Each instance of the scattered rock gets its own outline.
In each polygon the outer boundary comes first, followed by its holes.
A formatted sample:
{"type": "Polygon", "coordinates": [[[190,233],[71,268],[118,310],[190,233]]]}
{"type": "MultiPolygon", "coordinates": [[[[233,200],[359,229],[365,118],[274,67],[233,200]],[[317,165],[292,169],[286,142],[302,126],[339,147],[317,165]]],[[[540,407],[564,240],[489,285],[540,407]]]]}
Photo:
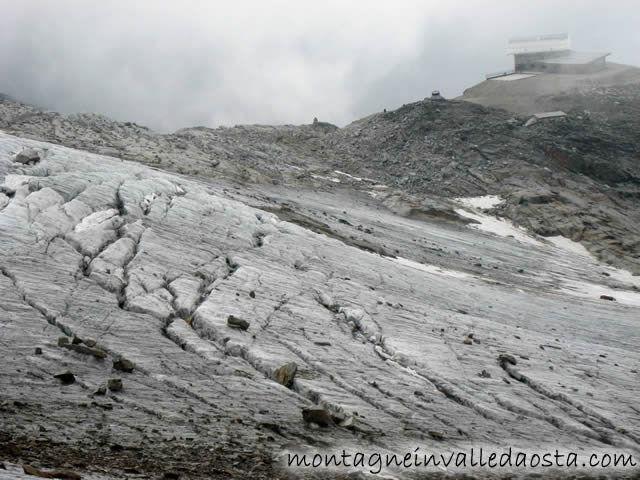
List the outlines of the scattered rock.
{"type": "Polygon", "coordinates": [[[234,316],[235,315],[229,315],[227,322],[228,326],[232,328],[239,329],[246,331],[249,328],[250,324],[248,321],[234,316]]]}
{"type": "Polygon", "coordinates": [[[297,371],[298,367],[295,362],[290,362],[275,370],[272,374],[272,379],[288,388],[290,388],[293,384],[295,375],[297,371]]]}
{"type": "Polygon", "coordinates": [[[106,393],[106,387],[104,386],[100,386],[94,391],[93,395],[105,395],[106,393]]]}
{"type": "Polygon", "coordinates": [[[610,301],[615,301],[617,300],[613,297],[608,295],[602,295],[601,294],[600,299],[610,301]]]}
{"type": "Polygon", "coordinates": [[[107,385],[108,389],[111,391],[115,392],[120,391],[122,390],[123,386],[122,380],[119,378],[112,378],[108,380],[107,385]]]}
{"type": "Polygon", "coordinates": [[[116,370],[123,371],[121,372],[131,373],[134,369],[134,363],[124,358],[122,358],[118,360],[113,362],[113,368],[116,370]]]}
{"type": "Polygon", "coordinates": [[[91,355],[97,358],[101,359],[106,357],[106,353],[102,350],[91,348],[87,346],[71,343],[73,344],[67,344],[63,345],[64,348],[83,354],[87,355],[91,355]]]}
{"type": "Polygon", "coordinates": [[[54,376],[54,378],[58,378],[64,384],[71,384],[75,382],[75,377],[73,373],[69,370],[65,370],[57,373],[54,376]]]}
{"type": "Polygon", "coordinates": [[[96,343],[96,341],[92,339],[86,339],[83,341],[86,346],[91,347],[95,347],[96,343]]]}
{"type": "Polygon", "coordinates": [[[443,434],[441,432],[433,430],[429,430],[428,433],[430,437],[438,441],[443,441],[445,438],[443,434]]]}
{"type": "Polygon", "coordinates": [[[35,350],[35,355],[41,355],[42,353],[42,348],[40,347],[36,347],[35,350]]]}
{"type": "Polygon", "coordinates": [[[59,347],[69,344],[69,339],[66,337],[59,337],[57,343],[59,347]]]}
{"type": "Polygon", "coordinates": [[[479,377],[484,378],[491,378],[491,374],[485,370],[483,369],[478,375],[479,377]]]}
{"type": "Polygon", "coordinates": [[[302,413],[304,421],[308,423],[314,423],[322,427],[326,427],[334,423],[332,417],[326,409],[319,407],[312,407],[303,409],[302,413]]]}
{"type": "Polygon", "coordinates": [[[14,157],[14,162],[23,164],[28,165],[34,165],[40,161],[40,154],[36,151],[32,149],[26,149],[21,152],[14,157]]]}

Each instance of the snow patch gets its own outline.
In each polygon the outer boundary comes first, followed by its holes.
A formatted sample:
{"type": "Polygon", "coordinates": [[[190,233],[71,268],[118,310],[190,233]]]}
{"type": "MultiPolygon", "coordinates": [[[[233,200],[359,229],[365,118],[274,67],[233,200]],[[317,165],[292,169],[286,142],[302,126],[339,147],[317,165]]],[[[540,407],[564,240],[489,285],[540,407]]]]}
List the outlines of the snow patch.
{"type": "Polygon", "coordinates": [[[579,255],[593,261],[605,273],[611,278],[626,284],[634,285],[640,289],[640,276],[635,276],[629,271],[611,266],[601,264],[598,259],[594,256],[581,244],[561,236],[556,236],[554,237],[545,237],[545,239],[562,249],[579,255]]]}
{"type": "Polygon", "coordinates": [[[334,170],[334,173],[348,177],[358,182],[363,180],[362,178],[353,176],[349,174],[338,170],[334,170]]]}
{"type": "Polygon", "coordinates": [[[600,299],[601,294],[612,297],[619,303],[627,305],[640,307],[640,293],[626,290],[615,289],[604,286],[576,280],[571,280],[567,279],[563,281],[564,287],[560,291],[571,295],[585,298],[589,298],[601,302],[606,302],[607,300],[600,299]]]}
{"type": "Polygon", "coordinates": [[[479,222],[478,224],[470,224],[469,227],[496,234],[502,237],[512,237],[521,242],[537,246],[543,246],[543,243],[532,237],[524,228],[516,226],[512,222],[502,219],[481,213],[472,213],[462,209],[455,209],[455,212],[462,216],[473,219],[479,222]]]}
{"type": "Polygon", "coordinates": [[[593,258],[589,251],[581,244],[573,241],[565,237],[561,236],[555,236],[551,237],[545,237],[545,239],[549,241],[559,248],[572,252],[579,255],[588,257],[593,258]]]}
{"type": "Polygon", "coordinates": [[[356,177],[344,172],[338,170],[334,170],[334,173],[348,177],[358,182],[363,181],[370,183],[375,183],[376,181],[372,179],[364,177],[356,177]]]}
{"type": "Polygon", "coordinates": [[[390,258],[392,257],[384,257],[390,260],[401,265],[410,267],[427,273],[451,277],[453,278],[466,279],[473,278],[472,275],[462,272],[453,270],[449,270],[433,265],[422,264],[402,257],[390,258]]]}
{"type": "Polygon", "coordinates": [[[489,209],[494,207],[504,202],[504,201],[500,196],[496,195],[488,195],[484,196],[474,197],[463,198],[465,197],[458,198],[455,200],[465,206],[477,209],[489,209]]]}
{"type": "Polygon", "coordinates": [[[337,178],[332,177],[328,177],[317,175],[312,174],[311,177],[315,179],[320,179],[330,181],[334,183],[340,183],[340,180],[337,178]]]}

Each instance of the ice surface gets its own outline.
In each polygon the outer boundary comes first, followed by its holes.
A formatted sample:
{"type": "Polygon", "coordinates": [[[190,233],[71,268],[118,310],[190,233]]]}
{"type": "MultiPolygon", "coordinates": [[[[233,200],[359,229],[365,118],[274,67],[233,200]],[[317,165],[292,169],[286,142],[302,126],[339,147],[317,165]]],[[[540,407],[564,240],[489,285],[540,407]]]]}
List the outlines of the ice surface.
{"type": "Polygon", "coordinates": [[[14,439],[31,438],[48,445],[149,455],[152,451],[259,452],[271,457],[289,446],[402,450],[409,443],[443,451],[460,445],[477,444],[538,449],[565,445],[585,451],[611,447],[639,452],[640,338],[636,333],[640,309],[630,277],[595,263],[567,242],[549,245],[506,222],[476,210],[496,203],[480,203],[457,212],[482,222],[476,227],[399,217],[370,198],[365,201],[347,192],[294,192],[274,186],[252,186],[240,195],[223,182],[175,175],[119,160],[0,134],[0,166],[34,189],[8,199],[0,214],[0,291],[2,430],[14,439]],[[354,430],[336,426],[321,429],[304,423],[301,409],[319,405],[354,421],[354,430]],[[11,161],[11,151],[47,146],[46,177],[11,161]],[[101,360],[58,345],[58,337],[75,337],[95,343],[106,357],[101,360]],[[292,390],[272,380],[272,371],[293,361],[298,368],[292,390]],[[92,393],[116,374],[123,379],[123,390],[102,396],[92,393]],[[124,357],[136,365],[132,373],[114,372],[113,362],[124,357]],[[69,368],[78,380],[63,386],[52,374],[69,368]],[[285,203],[299,221],[282,221],[275,213],[285,203]],[[247,330],[229,327],[229,316],[247,321],[247,330]],[[396,259],[371,253],[377,247],[396,255],[396,259]],[[517,365],[499,360],[502,354],[512,355],[517,365]],[[612,294],[616,302],[599,299],[601,294],[612,294]],[[314,225],[322,225],[327,235],[313,231],[314,225]]]}

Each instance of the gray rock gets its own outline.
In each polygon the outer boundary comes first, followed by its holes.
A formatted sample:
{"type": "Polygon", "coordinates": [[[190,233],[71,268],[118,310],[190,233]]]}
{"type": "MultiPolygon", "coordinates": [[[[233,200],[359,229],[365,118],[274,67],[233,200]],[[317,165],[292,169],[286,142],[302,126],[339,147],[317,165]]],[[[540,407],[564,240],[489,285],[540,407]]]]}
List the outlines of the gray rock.
{"type": "Polygon", "coordinates": [[[129,360],[124,358],[121,358],[113,362],[113,368],[120,371],[124,372],[129,373],[133,371],[135,367],[134,363],[129,360]]]}
{"type": "Polygon", "coordinates": [[[28,165],[34,165],[40,161],[40,154],[33,149],[26,149],[15,155],[14,162],[23,164],[28,165]]]}
{"type": "Polygon", "coordinates": [[[109,378],[107,382],[107,386],[109,390],[114,392],[121,391],[123,387],[123,384],[122,379],[118,378],[109,378]]]}
{"type": "Polygon", "coordinates": [[[76,344],[66,344],[62,347],[81,354],[90,355],[96,358],[101,359],[106,358],[106,354],[104,351],[97,349],[88,347],[88,346],[76,344]]]}

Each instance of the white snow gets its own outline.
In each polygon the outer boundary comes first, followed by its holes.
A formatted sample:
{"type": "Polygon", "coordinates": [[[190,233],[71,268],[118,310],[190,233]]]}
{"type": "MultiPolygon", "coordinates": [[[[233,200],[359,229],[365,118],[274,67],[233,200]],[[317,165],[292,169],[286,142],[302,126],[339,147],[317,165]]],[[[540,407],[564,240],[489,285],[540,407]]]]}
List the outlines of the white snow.
{"type": "Polygon", "coordinates": [[[334,173],[348,177],[357,181],[361,181],[363,180],[362,178],[353,176],[349,174],[338,170],[334,170],[334,173]]]}
{"type": "Polygon", "coordinates": [[[583,245],[579,243],[562,236],[555,236],[551,237],[545,237],[545,239],[549,241],[559,248],[584,256],[591,258],[593,258],[591,254],[583,245]]]}
{"type": "Polygon", "coordinates": [[[337,178],[332,177],[328,177],[317,175],[312,174],[311,177],[315,179],[320,179],[330,181],[336,183],[340,183],[340,180],[337,178]]]}
{"type": "Polygon", "coordinates": [[[356,181],[363,181],[371,183],[375,183],[375,180],[369,178],[363,177],[356,177],[344,172],[338,170],[334,170],[334,173],[348,177],[356,181]]]}
{"type": "Polygon", "coordinates": [[[626,270],[617,268],[610,266],[605,266],[604,269],[611,277],[621,282],[625,282],[634,285],[640,289],[640,276],[635,276],[630,272],[626,270]]]}
{"type": "Polygon", "coordinates": [[[470,227],[495,234],[502,237],[512,237],[521,242],[537,246],[543,246],[542,242],[537,240],[528,233],[526,229],[517,226],[509,221],[481,213],[472,213],[463,209],[456,209],[455,212],[462,216],[476,220],[481,223],[469,225],[470,227]]]}
{"type": "Polygon", "coordinates": [[[467,279],[473,276],[463,272],[452,270],[444,269],[440,267],[433,265],[429,265],[420,263],[401,257],[392,258],[390,257],[384,257],[396,263],[401,265],[406,266],[432,274],[442,275],[447,276],[454,278],[467,279]]]}
{"type": "Polygon", "coordinates": [[[574,253],[592,261],[604,272],[608,274],[610,278],[614,279],[620,282],[635,286],[640,288],[640,276],[634,276],[631,272],[608,265],[601,264],[582,244],[561,236],[557,236],[553,237],[544,237],[558,247],[566,251],[574,253]]]}
{"type": "Polygon", "coordinates": [[[458,198],[455,200],[465,206],[477,209],[489,209],[494,207],[504,202],[504,201],[500,196],[496,195],[488,195],[476,197],[458,198]]]}
{"type": "Polygon", "coordinates": [[[634,306],[640,306],[640,293],[627,290],[615,289],[606,286],[594,284],[577,280],[567,279],[563,281],[564,286],[560,291],[576,296],[593,299],[602,302],[608,301],[600,299],[601,294],[613,297],[617,303],[634,306]]]}

